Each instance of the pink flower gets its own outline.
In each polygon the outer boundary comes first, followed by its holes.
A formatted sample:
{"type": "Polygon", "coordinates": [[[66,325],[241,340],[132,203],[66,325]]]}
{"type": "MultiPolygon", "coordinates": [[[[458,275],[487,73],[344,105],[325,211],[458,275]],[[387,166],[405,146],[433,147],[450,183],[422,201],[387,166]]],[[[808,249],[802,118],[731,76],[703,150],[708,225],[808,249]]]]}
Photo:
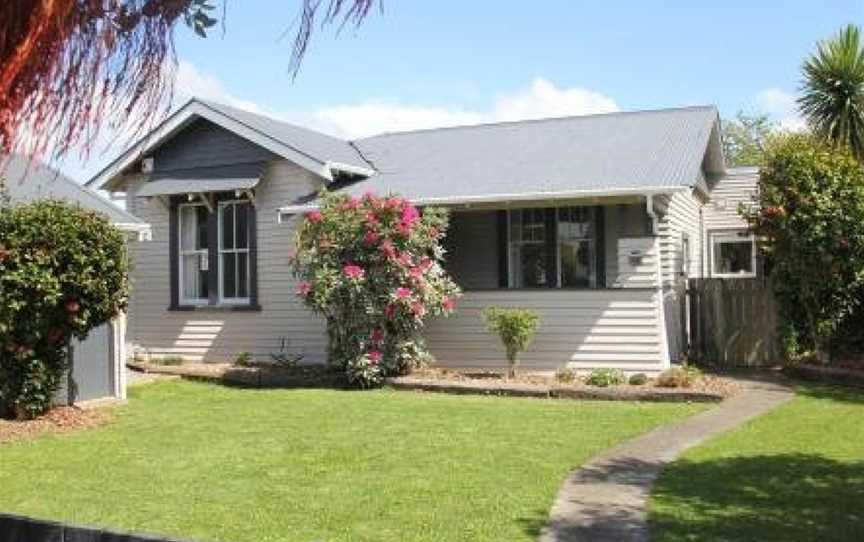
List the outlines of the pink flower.
{"type": "Polygon", "coordinates": [[[377,196],[376,196],[375,192],[371,191],[367,191],[363,193],[362,198],[363,200],[368,202],[369,201],[376,199],[377,196]]]}
{"type": "Polygon", "coordinates": [[[312,284],[308,281],[304,281],[299,283],[296,290],[296,294],[300,296],[305,297],[311,292],[312,288],[312,284]]]}
{"type": "Polygon", "coordinates": [[[387,318],[391,318],[395,315],[396,311],[396,307],[393,303],[388,303],[388,304],[385,308],[384,313],[387,318]]]}
{"type": "Polygon", "coordinates": [[[399,234],[403,237],[409,237],[411,232],[411,225],[404,222],[400,222],[396,227],[399,234]]]}
{"type": "Polygon", "coordinates": [[[456,306],[455,300],[447,296],[445,296],[442,300],[441,304],[443,309],[447,311],[453,311],[456,306]]]}
{"type": "Polygon", "coordinates": [[[322,213],[318,210],[313,210],[306,213],[306,220],[311,223],[316,223],[320,222],[323,218],[322,213]]]}
{"type": "Polygon", "coordinates": [[[377,350],[371,350],[366,354],[371,364],[375,365],[379,364],[382,358],[382,353],[377,350]]]}
{"type": "Polygon", "coordinates": [[[419,263],[419,267],[425,272],[432,268],[434,263],[433,260],[427,257],[423,257],[419,263]]]}
{"type": "Polygon", "coordinates": [[[350,279],[362,279],[365,273],[363,269],[358,265],[348,263],[343,268],[343,274],[350,279]]]}
{"type": "Polygon", "coordinates": [[[401,217],[401,222],[406,225],[410,228],[420,217],[418,210],[412,204],[408,204],[404,206],[401,217]]]}
{"type": "Polygon", "coordinates": [[[395,295],[397,299],[404,299],[408,298],[412,295],[412,291],[408,288],[404,287],[400,287],[395,290],[395,295]]]}
{"type": "Polygon", "coordinates": [[[421,302],[416,301],[411,304],[411,310],[414,315],[418,317],[424,316],[426,312],[426,308],[421,302]]]}
{"type": "Polygon", "coordinates": [[[380,329],[376,329],[371,333],[370,338],[373,343],[379,344],[383,341],[384,337],[384,332],[380,329]]]}
{"type": "Polygon", "coordinates": [[[403,200],[397,197],[392,196],[385,199],[384,206],[391,209],[397,209],[401,207],[403,200]]]}
{"type": "Polygon", "coordinates": [[[387,259],[393,259],[396,255],[396,250],[391,240],[386,240],[380,244],[380,249],[387,259]]]}
{"type": "Polygon", "coordinates": [[[396,260],[398,264],[404,267],[409,267],[413,265],[413,262],[410,254],[406,252],[402,252],[397,256],[396,260]]]}
{"type": "Polygon", "coordinates": [[[369,245],[373,245],[378,242],[381,236],[377,231],[370,230],[365,233],[364,237],[364,241],[369,245]]]}
{"type": "Polygon", "coordinates": [[[355,197],[351,197],[343,203],[342,208],[344,210],[355,210],[359,208],[361,203],[359,199],[355,197]]]}
{"type": "Polygon", "coordinates": [[[413,279],[422,279],[423,277],[424,271],[425,270],[420,267],[412,267],[409,271],[409,276],[413,279]]]}
{"type": "Polygon", "coordinates": [[[373,211],[367,212],[365,218],[368,226],[374,227],[379,226],[380,222],[377,216],[373,211]]]}

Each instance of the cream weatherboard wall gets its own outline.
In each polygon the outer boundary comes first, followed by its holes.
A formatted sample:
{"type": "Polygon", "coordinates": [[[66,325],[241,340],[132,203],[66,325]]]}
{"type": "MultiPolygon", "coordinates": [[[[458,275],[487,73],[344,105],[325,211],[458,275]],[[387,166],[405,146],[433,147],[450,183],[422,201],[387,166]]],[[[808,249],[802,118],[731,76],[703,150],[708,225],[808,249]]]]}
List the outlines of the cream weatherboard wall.
{"type": "Polygon", "coordinates": [[[710,234],[717,231],[744,230],[748,228],[748,224],[740,213],[740,207],[751,208],[757,204],[755,200],[758,190],[758,181],[759,177],[757,168],[745,167],[731,169],[712,184],[706,204],[703,209],[703,225],[702,264],[705,271],[704,276],[709,276],[711,272],[710,255],[710,234]]]}
{"type": "Polygon", "coordinates": [[[134,355],[149,357],[181,356],[190,361],[224,362],[234,360],[239,353],[249,352],[261,359],[269,359],[269,354],[278,351],[284,338],[290,351],[303,354],[307,362],[324,362],[326,344],[323,324],[298,302],[287,258],[293,245],[294,225],[299,218],[289,219],[280,224],[276,221],[278,207],[318,189],[321,183],[310,173],[284,160],[278,160],[268,166],[256,191],[258,246],[258,281],[260,312],[242,312],[207,308],[194,311],[170,311],[169,247],[168,240],[168,209],[156,198],[136,198],[135,191],[145,179],[141,178],[128,184],[127,205],[131,212],[152,225],[153,242],[134,244],[131,249],[134,264],[127,336],[134,355]]]}

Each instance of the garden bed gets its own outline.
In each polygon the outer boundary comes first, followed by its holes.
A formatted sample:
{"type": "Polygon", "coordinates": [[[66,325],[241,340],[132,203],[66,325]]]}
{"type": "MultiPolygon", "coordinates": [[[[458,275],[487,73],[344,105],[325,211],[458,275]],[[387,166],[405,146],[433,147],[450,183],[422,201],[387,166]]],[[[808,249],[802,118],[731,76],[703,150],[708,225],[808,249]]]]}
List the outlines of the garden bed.
{"type": "Polygon", "coordinates": [[[305,387],[318,388],[340,388],[348,386],[343,374],[322,365],[309,365],[289,367],[270,364],[243,366],[232,364],[202,363],[185,363],[177,365],[163,365],[139,361],[126,363],[129,368],[147,373],[173,375],[180,376],[184,378],[201,380],[246,387],[275,388],[305,387]]]}
{"type": "Polygon", "coordinates": [[[657,386],[650,379],[646,384],[638,385],[625,384],[602,387],[589,385],[578,379],[568,382],[562,382],[551,376],[531,374],[521,375],[514,379],[508,378],[502,373],[489,371],[477,372],[465,372],[437,369],[428,369],[405,376],[388,379],[386,383],[396,389],[465,394],[472,394],[594,400],[696,402],[718,402],[738,392],[738,385],[730,379],[710,375],[701,377],[690,387],[670,388],[657,386]]]}
{"type": "Polygon", "coordinates": [[[64,433],[91,428],[102,425],[110,419],[110,415],[102,408],[56,407],[44,415],[32,420],[24,420],[20,421],[0,419],[0,445],[4,442],[27,439],[46,433],[64,433]]]}
{"type": "Polygon", "coordinates": [[[788,374],[805,380],[829,383],[834,384],[859,388],[864,388],[864,367],[851,365],[847,366],[835,366],[831,365],[827,366],[807,363],[800,363],[785,367],[784,371],[788,374]]]}

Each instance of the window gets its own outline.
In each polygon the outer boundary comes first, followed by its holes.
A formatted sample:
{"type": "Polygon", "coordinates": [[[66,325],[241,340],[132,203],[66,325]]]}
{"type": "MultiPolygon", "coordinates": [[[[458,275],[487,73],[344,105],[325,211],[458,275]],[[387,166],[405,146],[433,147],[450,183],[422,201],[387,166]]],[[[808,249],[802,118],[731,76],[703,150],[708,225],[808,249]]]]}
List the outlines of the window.
{"type": "Polygon", "coordinates": [[[225,306],[236,309],[257,308],[255,222],[255,210],[250,201],[233,199],[226,193],[223,197],[213,195],[212,205],[201,202],[185,203],[178,198],[172,201],[171,237],[172,241],[171,254],[171,307],[182,310],[190,308],[208,306],[225,306]]]}
{"type": "Polygon", "coordinates": [[[594,250],[594,209],[587,207],[569,207],[558,209],[557,223],[558,241],[558,283],[561,288],[587,288],[596,286],[596,280],[594,250]]]}
{"type": "Polygon", "coordinates": [[[547,271],[550,259],[546,247],[546,214],[544,209],[523,209],[510,211],[509,223],[510,287],[519,288],[546,287],[548,278],[547,271]]]}
{"type": "Polygon", "coordinates": [[[712,277],[754,277],[756,273],[756,263],[755,244],[753,236],[745,231],[730,231],[726,232],[714,232],[709,234],[711,255],[712,277]]]}
{"type": "Polygon", "coordinates": [[[209,299],[208,277],[209,263],[207,225],[208,219],[208,212],[205,206],[201,204],[185,204],[178,206],[179,220],[179,288],[181,303],[191,305],[208,303],[209,299]]]}
{"type": "Polygon", "coordinates": [[[221,202],[218,207],[219,235],[219,254],[220,300],[225,303],[249,303],[249,238],[248,215],[249,203],[242,201],[221,202]]]}
{"type": "Polygon", "coordinates": [[[508,249],[509,288],[520,288],[558,287],[563,288],[596,288],[598,283],[596,242],[598,230],[597,214],[593,207],[567,207],[554,209],[522,209],[508,211],[508,249]]]}

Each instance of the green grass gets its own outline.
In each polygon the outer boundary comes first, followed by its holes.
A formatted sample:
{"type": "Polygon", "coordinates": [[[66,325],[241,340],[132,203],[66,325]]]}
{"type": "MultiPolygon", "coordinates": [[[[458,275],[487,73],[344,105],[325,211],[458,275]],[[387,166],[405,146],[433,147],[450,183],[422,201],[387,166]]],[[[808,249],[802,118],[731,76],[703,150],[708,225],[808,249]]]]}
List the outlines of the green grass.
{"type": "Polygon", "coordinates": [[[200,383],[173,381],[132,388],[130,405],[119,410],[112,424],[89,432],[41,437],[33,441],[0,445],[0,510],[74,522],[206,540],[242,541],[393,541],[424,540],[509,541],[534,539],[566,474],[588,458],[617,442],[705,408],[693,405],[580,402],[529,399],[453,396],[386,391],[354,392],[324,390],[241,390],[200,383]]]}
{"type": "Polygon", "coordinates": [[[734,541],[864,541],[864,393],[822,388],[803,388],[794,400],[736,430],[692,450],[663,473],[652,495],[650,517],[656,542],[675,542],[689,540],[734,541]]]}

